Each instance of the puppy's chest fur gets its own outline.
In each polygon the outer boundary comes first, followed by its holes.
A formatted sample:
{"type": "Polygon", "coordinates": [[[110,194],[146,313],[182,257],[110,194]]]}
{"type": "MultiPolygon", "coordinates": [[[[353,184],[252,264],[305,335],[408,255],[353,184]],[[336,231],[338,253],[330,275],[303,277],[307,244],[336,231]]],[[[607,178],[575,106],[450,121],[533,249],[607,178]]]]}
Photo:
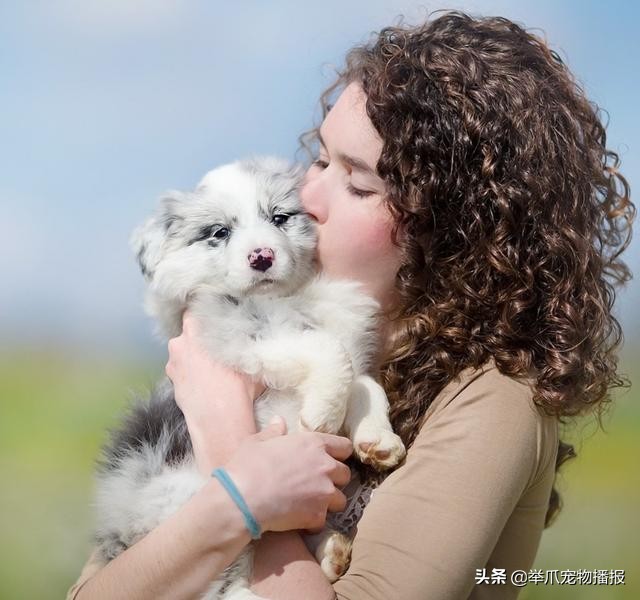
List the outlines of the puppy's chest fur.
{"type": "Polygon", "coordinates": [[[240,327],[232,332],[226,328],[219,329],[221,343],[236,342],[239,336],[244,337],[247,343],[318,329],[321,325],[318,318],[313,316],[311,307],[307,306],[305,311],[304,303],[299,298],[291,297],[252,297],[242,298],[226,296],[220,299],[219,315],[215,316],[210,313],[211,318],[222,319],[218,322],[232,322],[240,327]]]}
{"type": "Polygon", "coordinates": [[[203,338],[209,351],[218,359],[235,368],[246,363],[247,352],[262,342],[270,341],[295,354],[299,349],[301,339],[312,335],[316,340],[321,336],[329,337],[342,346],[349,356],[356,374],[366,373],[375,350],[377,302],[362,292],[359,285],[352,281],[333,281],[318,275],[294,294],[287,296],[265,295],[249,295],[240,297],[212,294],[204,287],[197,291],[192,298],[191,309],[201,321],[203,338]]]}

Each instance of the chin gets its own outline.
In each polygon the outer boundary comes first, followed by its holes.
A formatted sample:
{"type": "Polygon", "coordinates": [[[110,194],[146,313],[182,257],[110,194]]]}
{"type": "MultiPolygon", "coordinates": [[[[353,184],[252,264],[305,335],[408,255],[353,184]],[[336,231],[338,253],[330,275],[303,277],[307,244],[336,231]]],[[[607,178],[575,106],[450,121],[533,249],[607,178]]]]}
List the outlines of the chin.
{"type": "Polygon", "coordinates": [[[285,286],[278,280],[267,278],[263,278],[248,285],[241,293],[241,295],[249,296],[252,295],[259,295],[282,291],[285,286]]]}

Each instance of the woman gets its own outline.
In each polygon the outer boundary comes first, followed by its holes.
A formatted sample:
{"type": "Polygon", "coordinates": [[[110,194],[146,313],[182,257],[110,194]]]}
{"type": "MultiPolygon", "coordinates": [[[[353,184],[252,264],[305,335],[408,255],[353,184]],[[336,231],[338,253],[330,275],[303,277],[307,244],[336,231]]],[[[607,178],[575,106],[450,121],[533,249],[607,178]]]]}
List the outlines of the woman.
{"type": "MultiPolygon", "coordinates": [[[[358,525],[348,572],[331,587],[295,531],[265,534],[255,555],[254,591],[271,598],[401,599],[515,597],[519,589],[510,582],[511,572],[531,568],[543,528],[551,523],[561,504],[553,485],[557,468],[575,452],[558,439],[558,425],[567,417],[604,409],[611,388],[626,383],[616,370],[622,331],[612,312],[615,288],[631,277],[619,256],[629,243],[635,211],[615,153],[606,149],[606,136],[596,108],[587,99],[564,64],[541,40],[504,18],[474,18],[453,11],[417,27],[386,27],[370,44],[352,49],[337,81],[323,96],[324,122],[310,136],[320,142],[320,154],[310,168],[301,194],[306,210],[318,221],[318,258],[325,273],[360,280],[383,305],[378,374],[390,398],[392,424],[408,448],[407,461],[378,485],[358,525]],[[504,569],[505,583],[480,583],[482,568],[489,577],[504,569]],[[334,92],[342,92],[330,110],[328,102],[334,92]]],[[[228,462],[233,469],[234,447],[245,453],[253,432],[251,401],[261,391],[246,382],[233,398],[212,388],[207,371],[216,368],[199,348],[188,316],[184,334],[170,344],[169,372],[204,469],[228,462]],[[219,414],[234,424],[220,447],[219,414]]],[[[158,590],[179,580],[182,590],[206,589],[207,574],[215,577],[210,554],[192,554],[190,569],[146,577],[158,590]]],[[[249,501],[270,475],[255,473],[242,480],[249,501]]],[[[143,541],[128,550],[140,565],[153,563],[143,541]]],[[[175,533],[195,527],[187,516],[175,533]]],[[[91,578],[77,598],[91,597],[91,578]]],[[[166,533],[155,537],[161,549],[169,543],[166,533]]],[[[228,373],[229,384],[243,380],[228,373]]],[[[121,565],[119,574],[134,576],[121,565]]]]}

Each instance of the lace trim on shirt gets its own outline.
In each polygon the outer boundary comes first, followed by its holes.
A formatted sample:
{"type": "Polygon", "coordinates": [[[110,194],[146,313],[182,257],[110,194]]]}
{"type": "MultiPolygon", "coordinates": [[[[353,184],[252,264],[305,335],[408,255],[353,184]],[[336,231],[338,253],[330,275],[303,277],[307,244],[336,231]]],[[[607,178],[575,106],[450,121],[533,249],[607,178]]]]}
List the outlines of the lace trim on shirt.
{"type": "Polygon", "coordinates": [[[362,482],[359,474],[352,465],[351,470],[351,480],[342,490],[346,497],[347,501],[345,510],[339,513],[329,513],[327,519],[327,526],[344,534],[352,537],[357,529],[357,524],[380,482],[376,481],[368,481],[362,482]]]}

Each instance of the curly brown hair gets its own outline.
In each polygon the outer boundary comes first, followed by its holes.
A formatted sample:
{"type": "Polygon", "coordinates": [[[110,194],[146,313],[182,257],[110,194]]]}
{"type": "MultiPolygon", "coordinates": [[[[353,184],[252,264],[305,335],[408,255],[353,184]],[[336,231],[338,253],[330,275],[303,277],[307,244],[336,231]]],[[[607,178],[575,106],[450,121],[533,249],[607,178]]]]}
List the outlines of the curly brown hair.
{"type": "MultiPolygon", "coordinates": [[[[534,401],[546,414],[562,419],[596,411],[599,424],[612,388],[630,386],[628,379],[616,372],[623,331],[612,312],[616,287],[629,281],[631,273],[619,256],[629,244],[635,211],[628,183],[618,170],[619,156],[606,148],[606,135],[598,106],[590,102],[561,58],[544,41],[502,16],[474,18],[458,10],[416,26],[397,25],[382,29],[371,42],[351,48],[336,81],[321,96],[322,117],[331,109],[330,99],[352,81],[360,82],[366,94],[366,112],[384,142],[377,170],[388,186],[387,206],[396,220],[392,236],[405,258],[395,281],[402,302],[393,316],[393,342],[382,366],[381,382],[389,395],[392,425],[409,448],[418,433],[425,411],[443,387],[464,368],[480,366],[493,356],[499,372],[514,377],[536,374],[534,401]]],[[[554,483],[544,527],[549,527],[562,506],[554,483]]],[[[559,441],[556,468],[576,454],[572,445],[559,441]]],[[[299,136],[301,145],[312,154],[311,142],[317,142],[318,127],[299,136]]]]}

